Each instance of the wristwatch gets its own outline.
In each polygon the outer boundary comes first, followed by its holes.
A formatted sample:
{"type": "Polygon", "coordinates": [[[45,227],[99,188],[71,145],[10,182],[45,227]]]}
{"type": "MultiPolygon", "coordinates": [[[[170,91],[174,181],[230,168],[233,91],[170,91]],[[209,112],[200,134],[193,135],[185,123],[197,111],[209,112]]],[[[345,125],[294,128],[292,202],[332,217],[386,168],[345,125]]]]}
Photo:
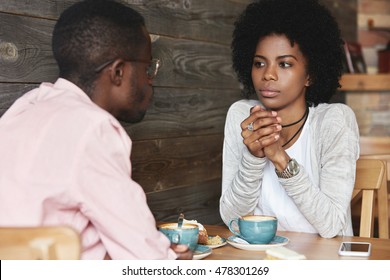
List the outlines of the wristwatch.
{"type": "Polygon", "coordinates": [[[300,167],[296,160],[294,159],[290,159],[287,164],[287,167],[282,171],[281,172],[276,169],[275,170],[276,173],[279,178],[283,178],[285,179],[290,178],[294,176],[299,173],[300,167]]]}

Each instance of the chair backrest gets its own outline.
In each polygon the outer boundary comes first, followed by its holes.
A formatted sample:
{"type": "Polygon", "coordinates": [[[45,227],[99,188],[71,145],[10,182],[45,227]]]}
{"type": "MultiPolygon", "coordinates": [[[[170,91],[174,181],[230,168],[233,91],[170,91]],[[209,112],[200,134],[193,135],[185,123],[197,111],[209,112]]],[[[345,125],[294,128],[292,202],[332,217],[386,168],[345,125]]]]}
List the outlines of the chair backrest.
{"type": "Polygon", "coordinates": [[[388,185],[390,182],[390,152],[389,150],[387,154],[377,154],[361,155],[360,158],[365,159],[378,159],[386,162],[387,170],[387,177],[388,185]]]}
{"type": "Polygon", "coordinates": [[[32,227],[28,228],[24,227],[0,227],[0,259],[5,260],[55,260],[71,260],[80,259],[81,249],[79,234],[70,227],[32,227]]]}
{"type": "Polygon", "coordinates": [[[378,215],[379,237],[382,238],[389,238],[389,230],[388,201],[386,177],[386,165],[384,161],[376,159],[360,159],[357,161],[355,185],[352,200],[352,204],[354,204],[356,200],[361,199],[360,227],[359,236],[364,237],[373,237],[374,219],[374,209],[377,209],[378,215]],[[377,204],[377,208],[374,207],[375,200],[377,204]]]}

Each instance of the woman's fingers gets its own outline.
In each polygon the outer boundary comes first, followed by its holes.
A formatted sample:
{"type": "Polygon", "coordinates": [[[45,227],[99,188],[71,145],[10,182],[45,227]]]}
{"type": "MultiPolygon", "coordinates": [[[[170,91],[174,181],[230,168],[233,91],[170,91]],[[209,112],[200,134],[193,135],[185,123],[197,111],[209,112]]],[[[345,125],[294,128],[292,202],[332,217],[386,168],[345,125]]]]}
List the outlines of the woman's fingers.
{"type": "Polygon", "coordinates": [[[248,143],[245,144],[252,155],[259,157],[264,157],[265,155],[265,149],[271,146],[276,143],[279,139],[280,137],[279,133],[274,133],[270,135],[268,135],[260,139],[257,139],[252,142],[248,143]]]}
{"type": "Polygon", "coordinates": [[[251,114],[258,111],[266,111],[266,109],[258,105],[255,106],[250,108],[250,114],[251,114]]]}
{"type": "Polygon", "coordinates": [[[252,132],[248,132],[247,130],[241,132],[243,139],[245,145],[248,145],[253,142],[257,141],[261,141],[262,139],[276,133],[278,136],[282,128],[281,125],[277,124],[273,124],[256,130],[252,132]]]}
{"type": "Polygon", "coordinates": [[[263,148],[273,144],[279,139],[279,135],[282,128],[280,122],[281,124],[281,118],[277,116],[277,112],[273,111],[268,111],[260,106],[255,106],[250,109],[250,116],[241,123],[242,135],[244,144],[245,144],[250,152],[255,156],[260,157],[264,157],[264,153],[263,148]]]}
{"type": "Polygon", "coordinates": [[[254,132],[260,129],[275,125],[280,125],[281,119],[278,117],[262,117],[264,118],[259,118],[252,120],[252,118],[248,118],[244,120],[241,124],[242,133],[243,132],[250,132],[248,133],[254,132]],[[248,121],[251,120],[253,121],[248,121]]]}

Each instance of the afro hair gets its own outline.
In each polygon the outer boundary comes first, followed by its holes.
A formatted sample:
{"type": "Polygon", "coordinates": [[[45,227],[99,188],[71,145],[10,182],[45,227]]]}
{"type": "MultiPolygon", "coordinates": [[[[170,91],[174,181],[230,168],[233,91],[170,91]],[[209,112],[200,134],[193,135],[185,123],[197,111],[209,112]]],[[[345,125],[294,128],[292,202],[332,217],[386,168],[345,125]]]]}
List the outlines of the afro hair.
{"type": "Polygon", "coordinates": [[[233,67],[238,77],[239,82],[244,86],[243,93],[247,99],[254,93],[251,72],[254,54],[258,41],[264,37],[272,34],[285,35],[292,44],[297,44],[307,60],[307,69],[310,80],[310,85],[306,92],[306,101],[315,106],[321,103],[327,103],[340,85],[339,80],[342,74],[344,57],[343,42],[337,22],[328,10],[315,0],[260,0],[248,5],[235,23],[231,48],[232,50],[233,67]]]}

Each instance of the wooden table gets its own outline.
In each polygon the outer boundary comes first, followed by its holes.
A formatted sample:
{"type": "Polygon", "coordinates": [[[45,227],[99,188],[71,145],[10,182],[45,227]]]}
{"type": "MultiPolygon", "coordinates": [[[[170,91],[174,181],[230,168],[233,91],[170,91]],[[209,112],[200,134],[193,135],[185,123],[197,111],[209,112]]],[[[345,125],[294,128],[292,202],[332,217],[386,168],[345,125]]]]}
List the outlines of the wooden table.
{"type": "MultiPolygon", "coordinates": [[[[390,239],[369,238],[353,237],[337,237],[329,239],[323,238],[316,234],[293,232],[277,232],[278,235],[289,238],[289,242],[286,247],[306,256],[307,259],[312,260],[334,260],[357,259],[390,260],[390,239]],[[338,251],[341,241],[347,241],[370,242],[372,247],[370,257],[342,257],[338,255],[338,251]]],[[[250,251],[238,249],[228,244],[219,248],[213,249],[213,253],[204,259],[225,260],[231,259],[235,260],[248,259],[246,260],[257,259],[255,260],[264,259],[265,251],[250,251]]],[[[225,238],[233,235],[226,226],[208,225],[204,225],[209,235],[218,235],[225,238]]]]}

